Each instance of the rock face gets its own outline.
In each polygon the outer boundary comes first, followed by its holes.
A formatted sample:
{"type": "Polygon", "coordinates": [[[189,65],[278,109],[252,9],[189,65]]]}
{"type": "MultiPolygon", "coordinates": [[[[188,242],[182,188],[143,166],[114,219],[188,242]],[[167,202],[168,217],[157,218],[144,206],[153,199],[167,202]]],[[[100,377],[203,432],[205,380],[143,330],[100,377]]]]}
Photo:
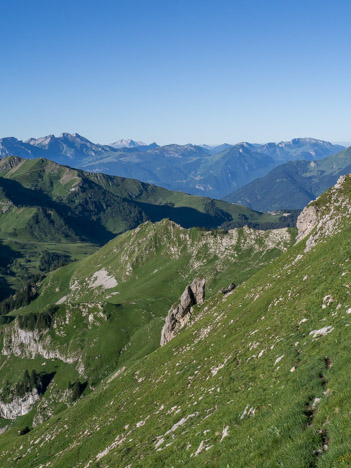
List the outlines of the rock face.
{"type": "Polygon", "coordinates": [[[20,416],[27,414],[31,409],[34,404],[39,400],[39,395],[37,389],[33,389],[32,392],[28,392],[22,397],[17,397],[9,403],[1,402],[0,400],[0,417],[7,419],[13,420],[20,416]]]}
{"type": "Polygon", "coordinates": [[[296,225],[298,232],[298,234],[296,238],[296,242],[300,242],[303,239],[308,236],[308,235],[313,229],[316,225],[318,221],[317,211],[314,205],[307,205],[305,209],[302,211],[297,219],[296,225]]]}
{"type": "Polygon", "coordinates": [[[161,338],[160,345],[163,346],[175,337],[179,329],[183,328],[189,320],[192,310],[193,305],[203,303],[205,296],[205,279],[200,279],[196,278],[191,284],[186,287],[180,299],[180,303],[176,306],[172,306],[167,315],[164,326],[161,333],[161,338]]]}
{"type": "Polygon", "coordinates": [[[80,360],[80,355],[72,353],[63,354],[52,345],[48,330],[40,331],[36,329],[32,331],[19,328],[17,318],[13,325],[12,323],[2,331],[3,341],[3,346],[1,352],[3,355],[7,356],[12,354],[17,357],[22,357],[32,359],[39,355],[47,359],[57,359],[70,364],[77,362],[77,369],[81,376],[84,372],[84,367],[80,360]]]}
{"type": "Polygon", "coordinates": [[[342,222],[346,222],[351,214],[350,198],[348,193],[346,184],[350,175],[344,175],[339,177],[337,182],[327,193],[329,197],[328,201],[317,208],[313,201],[302,211],[297,220],[298,235],[296,239],[296,243],[309,236],[306,242],[306,246],[303,252],[308,252],[319,242],[329,237],[337,232],[342,222]]]}
{"type": "Polygon", "coordinates": [[[316,208],[312,205],[308,205],[300,214],[297,219],[297,223],[298,235],[296,239],[296,243],[300,241],[310,234],[310,233],[314,228],[318,222],[318,218],[316,208]]]}

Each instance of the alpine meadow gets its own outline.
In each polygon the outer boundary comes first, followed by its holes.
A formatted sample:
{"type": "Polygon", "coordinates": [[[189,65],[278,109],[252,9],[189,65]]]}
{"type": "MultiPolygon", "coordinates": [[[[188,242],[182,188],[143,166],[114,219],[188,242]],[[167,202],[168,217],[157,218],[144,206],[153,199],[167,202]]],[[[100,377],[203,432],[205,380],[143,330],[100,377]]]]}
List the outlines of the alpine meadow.
{"type": "Polygon", "coordinates": [[[292,2],[224,0],[134,1],[3,0],[0,6],[1,95],[0,138],[0,468],[275,468],[351,468],[351,191],[350,84],[351,4],[345,0],[292,2]]]}

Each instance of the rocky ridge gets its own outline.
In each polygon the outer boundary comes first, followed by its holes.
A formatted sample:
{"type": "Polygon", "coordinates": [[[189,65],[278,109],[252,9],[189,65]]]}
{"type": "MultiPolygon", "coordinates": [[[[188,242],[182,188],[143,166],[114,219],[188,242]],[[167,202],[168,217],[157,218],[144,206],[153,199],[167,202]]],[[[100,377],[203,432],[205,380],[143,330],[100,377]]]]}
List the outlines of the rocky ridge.
{"type": "Polygon", "coordinates": [[[192,278],[202,274],[201,270],[213,259],[215,263],[213,271],[223,271],[228,263],[236,264],[241,252],[246,251],[249,256],[254,252],[267,253],[276,249],[285,252],[293,238],[292,232],[287,228],[266,231],[254,229],[247,227],[231,229],[224,234],[219,233],[215,234],[209,231],[204,231],[195,238],[191,230],[183,228],[170,220],[164,220],[159,223],[153,224],[149,222],[143,223],[135,229],[125,234],[127,242],[119,243],[113,240],[110,245],[103,248],[96,256],[96,269],[89,271],[86,267],[77,269],[70,278],[69,288],[63,290],[62,285],[56,282],[55,274],[51,276],[49,281],[43,286],[43,293],[46,288],[55,289],[56,285],[63,294],[57,299],[67,303],[76,301],[80,302],[87,292],[93,295],[95,301],[105,298],[106,290],[102,285],[87,289],[88,284],[97,285],[94,279],[101,270],[102,261],[107,264],[106,275],[111,278],[115,287],[111,286],[111,294],[115,294],[121,285],[129,280],[138,268],[156,255],[161,244],[164,254],[175,260],[179,259],[186,255],[190,255],[189,266],[189,274],[193,274],[192,278]],[[118,270],[112,267],[118,257],[119,264],[118,270]],[[116,243],[111,256],[111,246],[116,243]]]}
{"type": "Polygon", "coordinates": [[[342,175],[331,189],[316,200],[309,203],[299,216],[297,222],[298,235],[296,239],[296,244],[313,233],[306,241],[305,253],[309,251],[318,243],[322,240],[335,234],[339,229],[341,223],[351,215],[351,207],[349,201],[348,186],[351,179],[351,175],[342,175]],[[323,203],[326,197],[328,197],[328,203],[323,203]]]}

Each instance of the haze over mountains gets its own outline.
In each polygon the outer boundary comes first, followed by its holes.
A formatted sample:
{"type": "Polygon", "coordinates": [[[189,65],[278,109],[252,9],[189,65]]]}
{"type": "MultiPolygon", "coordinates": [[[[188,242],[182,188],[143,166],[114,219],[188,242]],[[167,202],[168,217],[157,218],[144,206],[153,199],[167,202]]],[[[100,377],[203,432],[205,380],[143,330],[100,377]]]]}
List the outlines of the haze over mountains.
{"type": "Polygon", "coordinates": [[[263,177],[259,178],[235,191],[224,198],[227,201],[244,205],[256,210],[263,211],[295,208],[296,209],[301,209],[309,202],[313,200],[328,188],[335,184],[340,175],[351,172],[351,148],[348,148],[336,154],[316,161],[290,161],[275,168],[263,177]]]}
{"type": "Polygon", "coordinates": [[[0,156],[13,155],[26,158],[44,157],[59,163],[91,171],[138,179],[144,182],[152,183],[173,190],[177,190],[196,195],[203,195],[215,198],[222,198],[235,190],[264,175],[280,164],[293,159],[317,160],[335,153],[343,149],[340,145],[334,145],[328,142],[311,138],[300,138],[285,142],[261,145],[246,143],[231,145],[225,144],[214,147],[206,145],[171,145],[159,146],[155,143],[147,145],[140,141],[120,140],[110,145],[96,144],[77,134],[62,133],[58,138],[52,135],[36,139],[32,138],[24,142],[13,137],[0,139],[0,156]]]}

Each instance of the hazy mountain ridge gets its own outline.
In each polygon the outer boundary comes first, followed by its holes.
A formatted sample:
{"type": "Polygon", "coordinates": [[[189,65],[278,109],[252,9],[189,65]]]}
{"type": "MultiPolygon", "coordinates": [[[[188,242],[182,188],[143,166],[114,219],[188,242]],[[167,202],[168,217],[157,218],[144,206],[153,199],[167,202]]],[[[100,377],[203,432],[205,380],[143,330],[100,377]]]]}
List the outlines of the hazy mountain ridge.
{"type": "Polygon", "coordinates": [[[257,152],[262,152],[272,157],[277,161],[285,162],[289,160],[317,160],[338,152],[343,150],[344,146],[333,144],[329,142],[312,138],[296,138],[289,141],[276,143],[269,143],[262,145],[257,148],[257,152]]]}
{"type": "Polygon", "coordinates": [[[351,148],[348,148],[338,153],[316,161],[291,161],[275,168],[266,175],[237,190],[224,198],[226,201],[242,204],[251,208],[263,211],[282,209],[301,209],[310,201],[314,199],[331,186],[336,183],[339,176],[351,172],[351,148]]]}
{"type": "Polygon", "coordinates": [[[58,138],[52,135],[36,139],[30,139],[25,142],[12,138],[4,138],[0,140],[0,156],[15,155],[28,158],[42,157],[83,169],[131,178],[135,178],[173,190],[183,191],[192,194],[209,196],[213,198],[221,198],[234,190],[265,174],[281,162],[293,159],[308,159],[315,160],[339,151],[342,147],[324,141],[308,138],[295,139],[288,142],[272,143],[264,145],[241,143],[234,145],[224,144],[213,147],[206,145],[169,145],[159,146],[155,143],[139,146],[142,142],[131,140],[120,140],[110,145],[95,144],[77,134],[62,133],[58,138]]]}

